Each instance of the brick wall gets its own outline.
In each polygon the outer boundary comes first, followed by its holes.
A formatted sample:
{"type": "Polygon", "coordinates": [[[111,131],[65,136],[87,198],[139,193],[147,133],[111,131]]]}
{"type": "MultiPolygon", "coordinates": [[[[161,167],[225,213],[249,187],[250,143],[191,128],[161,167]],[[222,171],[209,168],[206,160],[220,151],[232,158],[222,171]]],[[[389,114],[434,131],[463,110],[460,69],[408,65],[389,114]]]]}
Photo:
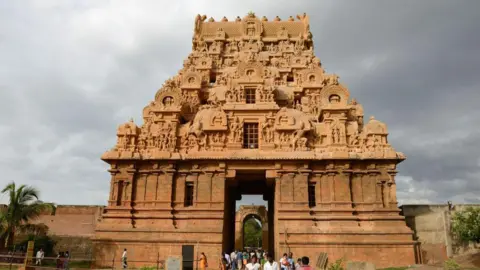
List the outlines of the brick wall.
{"type": "MultiPolygon", "coordinates": [[[[62,205],[58,205],[54,213],[45,213],[30,223],[37,224],[44,224],[49,227],[48,235],[52,237],[56,242],[54,251],[70,251],[71,255],[76,257],[89,259],[92,254],[92,243],[91,239],[95,233],[95,226],[100,221],[104,206],[92,206],[62,205]]],[[[24,238],[20,235],[17,239],[20,240],[24,238]]]]}

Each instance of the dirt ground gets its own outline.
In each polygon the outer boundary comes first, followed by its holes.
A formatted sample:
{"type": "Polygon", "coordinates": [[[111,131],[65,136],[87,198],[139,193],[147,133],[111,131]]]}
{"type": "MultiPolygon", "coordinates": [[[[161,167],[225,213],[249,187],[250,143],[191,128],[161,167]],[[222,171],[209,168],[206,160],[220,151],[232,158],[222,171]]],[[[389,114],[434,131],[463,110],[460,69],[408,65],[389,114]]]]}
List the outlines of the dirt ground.
{"type": "Polygon", "coordinates": [[[467,269],[469,268],[473,269],[477,268],[480,269],[480,250],[478,250],[476,251],[471,253],[458,256],[457,256],[453,258],[458,264],[467,269]]]}

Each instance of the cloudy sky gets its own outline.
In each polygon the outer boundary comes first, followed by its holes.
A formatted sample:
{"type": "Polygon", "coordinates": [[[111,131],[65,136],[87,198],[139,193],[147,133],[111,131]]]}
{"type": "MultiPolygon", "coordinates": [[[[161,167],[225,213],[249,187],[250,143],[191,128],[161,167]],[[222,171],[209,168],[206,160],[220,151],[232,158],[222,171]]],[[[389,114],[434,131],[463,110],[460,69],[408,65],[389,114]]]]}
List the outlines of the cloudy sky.
{"type": "Polygon", "coordinates": [[[191,40],[195,15],[199,13],[219,19],[225,16],[232,20],[238,15],[244,16],[251,10],[272,19],[277,15],[284,19],[306,11],[310,14],[316,54],[328,72],[340,75],[342,83],[348,86],[352,96],[364,105],[366,118],[371,115],[388,124],[391,144],[409,157],[401,166],[397,180],[399,203],[445,203],[448,199],[458,203],[480,203],[480,1],[403,0],[399,1],[268,1],[264,0],[246,1],[84,1],[0,1],[0,186],[12,181],[36,186],[41,192],[41,199],[62,204],[106,204],[110,178],[99,155],[114,145],[116,126],[132,117],[140,122],[142,109],[151,100],[163,81],[177,72],[191,49],[191,40]]]}

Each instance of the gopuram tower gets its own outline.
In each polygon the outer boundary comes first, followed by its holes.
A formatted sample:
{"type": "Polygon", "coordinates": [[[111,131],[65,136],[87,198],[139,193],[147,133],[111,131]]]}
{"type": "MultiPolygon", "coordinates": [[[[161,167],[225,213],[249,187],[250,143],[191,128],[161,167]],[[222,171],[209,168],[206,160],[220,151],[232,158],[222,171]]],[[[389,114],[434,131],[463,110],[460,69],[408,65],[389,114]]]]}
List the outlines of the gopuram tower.
{"type": "Polygon", "coordinates": [[[324,73],[320,60],[315,56],[308,15],[304,14],[284,21],[277,17],[271,22],[252,13],[229,22],[225,17],[219,21],[198,15],[195,21],[192,51],[177,74],[166,81],[143,111],[143,124],[137,125],[132,120],[118,127],[116,145],[101,156],[110,165],[111,185],[108,203],[94,238],[96,263],[110,265],[114,257],[119,259],[124,248],[128,250],[129,265],[144,265],[169,256],[182,256],[185,268],[196,267],[191,263],[203,251],[214,268],[222,251],[231,252],[235,247],[235,203],[244,194],[259,194],[268,202],[268,224],[263,224],[268,231],[267,250],[278,259],[285,252],[293,252],[295,257],[308,256],[314,265],[321,252],[327,252],[330,263],[339,258],[374,262],[378,267],[410,265],[415,262],[415,242],[397,206],[395,175],[397,166],[406,157],[387,142],[387,125],[372,117],[364,119],[362,106],[350,96],[349,90],[339,82],[339,76],[324,73]]]}

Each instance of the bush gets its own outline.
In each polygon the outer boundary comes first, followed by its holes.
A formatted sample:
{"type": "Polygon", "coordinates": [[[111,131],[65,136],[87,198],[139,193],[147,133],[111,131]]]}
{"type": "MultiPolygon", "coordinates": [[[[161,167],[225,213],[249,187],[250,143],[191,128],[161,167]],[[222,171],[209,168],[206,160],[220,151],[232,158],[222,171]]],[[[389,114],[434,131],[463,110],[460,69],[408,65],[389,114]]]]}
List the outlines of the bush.
{"type": "Polygon", "coordinates": [[[480,242],[480,208],[476,207],[466,207],[463,211],[459,211],[454,214],[452,218],[452,232],[460,239],[467,242],[470,241],[480,242]]]}
{"type": "Polygon", "coordinates": [[[144,266],[139,269],[141,270],[155,270],[158,268],[151,266],[144,266]]]}
{"type": "Polygon", "coordinates": [[[447,259],[449,260],[445,261],[444,265],[444,269],[447,270],[458,270],[460,269],[460,265],[452,259],[447,259]]]}
{"type": "Polygon", "coordinates": [[[344,270],[343,264],[344,260],[343,258],[336,260],[334,263],[330,264],[330,265],[328,269],[331,270],[344,270]]]}

